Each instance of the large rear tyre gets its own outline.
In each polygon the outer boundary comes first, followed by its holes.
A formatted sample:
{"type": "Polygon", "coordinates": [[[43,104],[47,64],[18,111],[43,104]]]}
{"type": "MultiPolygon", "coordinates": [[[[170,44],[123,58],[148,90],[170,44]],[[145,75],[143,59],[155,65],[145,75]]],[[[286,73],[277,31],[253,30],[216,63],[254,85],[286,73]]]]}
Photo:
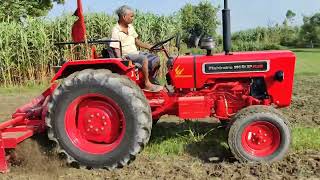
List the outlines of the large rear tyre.
{"type": "Polygon", "coordinates": [[[229,132],[228,142],[231,151],[235,157],[237,159],[242,162],[271,162],[281,160],[286,154],[289,148],[291,140],[291,133],[286,120],[282,115],[282,114],[275,109],[271,107],[261,106],[256,106],[250,107],[240,111],[237,115],[234,116],[229,132]]]}
{"type": "Polygon", "coordinates": [[[151,111],[148,103],[142,91],[133,83],[127,78],[117,74],[113,74],[108,70],[95,70],[88,69],[73,74],[66,78],[54,92],[48,106],[48,112],[46,122],[49,128],[48,133],[49,138],[57,143],[57,149],[59,153],[65,154],[69,163],[76,163],[82,166],[90,168],[102,168],[113,169],[117,167],[123,167],[133,160],[138,153],[142,150],[149,140],[151,132],[152,124],[151,111]]]}

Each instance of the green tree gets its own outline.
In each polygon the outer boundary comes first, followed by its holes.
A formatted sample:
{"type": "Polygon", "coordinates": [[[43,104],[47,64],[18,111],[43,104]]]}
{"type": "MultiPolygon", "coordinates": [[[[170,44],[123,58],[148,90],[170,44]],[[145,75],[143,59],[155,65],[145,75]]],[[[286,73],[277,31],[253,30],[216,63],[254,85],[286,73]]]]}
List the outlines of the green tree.
{"type": "Polygon", "coordinates": [[[217,17],[217,13],[220,7],[216,7],[212,5],[213,4],[208,1],[202,1],[197,5],[187,4],[180,10],[180,14],[182,25],[182,30],[183,30],[185,34],[183,35],[186,37],[190,34],[196,36],[206,35],[215,36],[216,34],[216,30],[220,23],[217,17]]]}
{"type": "Polygon", "coordinates": [[[299,27],[294,27],[293,25],[296,15],[296,13],[291,10],[288,10],[286,13],[285,19],[283,23],[283,26],[279,27],[281,28],[280,34],[281,40],[280,44],[284,46],[296,46],[298,39],[299,31],[299,27]]]}
{"type": "Polygon", "coordinates": [[[1,0],[0,3],[0,21],[7,20],[11,21],[14,20],[18,20],[22,17],[32,16],[33,17],[45,16],[53,6],[53,2],[60,3],[64,3],[64,0],[1,0]]]}
{"type": "Polygon", "coordinates": [[[296,15],[296,13],[291,10],[288,10],[286,14],[286,19],[289,19],[287,20],[292,21],[296,15]]]}
{"type": "Polygon", "coordinates": [[[295,19],[294,18],[296,17],[296,13],[289,9],[290,10],[287,10],[284,22],[283,23],[284,26],[289,26],[289,22],[291,25],[293,23],[295,19]]]}
{"type": "Polygon", "coordinates": [[[308,17],[306,15],[303,19],[304,24],[302,25],[300,33],[300,39],[305,43],[310,43],[312,47],[314,43],[320,43],[320,13],[317,13],[312,16],[308,17]]]}

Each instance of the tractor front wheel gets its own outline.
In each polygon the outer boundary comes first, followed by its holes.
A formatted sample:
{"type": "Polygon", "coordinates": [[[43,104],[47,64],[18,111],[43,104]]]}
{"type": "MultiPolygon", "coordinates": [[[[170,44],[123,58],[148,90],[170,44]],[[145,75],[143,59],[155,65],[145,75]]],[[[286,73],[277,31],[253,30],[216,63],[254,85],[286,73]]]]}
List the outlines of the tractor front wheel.
{"type": "Polygon", "coordinates": [[[235,157],[237,159],[242,162],[271,162],[275,161],[280,160],[285,156],[289,148],[291,139],[291,135],[290,130],[286,122],[286,120],[282,115],[282,114],[275,109],[270,107],[258,106],[252,106],[254,107],[249,107],[239,112],[234,118],[229,131],[228,143],[231,151],[235,157]]]}
{"type": "Polygon", "coordinates": [[[46,122],[49,128],[48,132],[49,138],[57,143],[57,151],[66,155],[69,163],[76,163],[82,166],[93,168],[104,168],[111,169],[124,166],[134,159],[147,143],[150,137],[152,125],[151,112],[149,105],[142,91],[132,82],[127,78],[117,74],[113,74],[108,70],[92,70],[88,69],[73,74],[66,78],[54,92],[48,106],[48,112],[46,122]]]}

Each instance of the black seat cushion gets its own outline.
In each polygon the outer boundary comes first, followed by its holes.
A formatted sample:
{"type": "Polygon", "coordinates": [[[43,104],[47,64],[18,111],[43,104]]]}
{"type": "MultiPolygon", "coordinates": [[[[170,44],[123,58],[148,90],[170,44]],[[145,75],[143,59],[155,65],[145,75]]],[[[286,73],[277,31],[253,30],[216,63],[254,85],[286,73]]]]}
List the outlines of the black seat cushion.
{"type": "Polygon", "coordinates": [[[104,48],[101,53],[103,58],[116,58],[116,54],[113,48],[109,47],[105,48],[104,48]]]}

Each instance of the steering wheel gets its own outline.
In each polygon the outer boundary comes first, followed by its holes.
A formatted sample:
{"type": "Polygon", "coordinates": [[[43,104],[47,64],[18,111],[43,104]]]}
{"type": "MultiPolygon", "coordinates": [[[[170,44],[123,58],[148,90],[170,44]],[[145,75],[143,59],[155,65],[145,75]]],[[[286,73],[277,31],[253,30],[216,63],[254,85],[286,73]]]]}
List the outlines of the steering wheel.
{"type": "Polygon", "coordinates": [[[155,45],[150,48],[150,51],[155,51],[162,50],[162,46],[176,37],[177,36],[172,36],[174,37],[170,37],[170,38],[155,44],[155,45]]]}

